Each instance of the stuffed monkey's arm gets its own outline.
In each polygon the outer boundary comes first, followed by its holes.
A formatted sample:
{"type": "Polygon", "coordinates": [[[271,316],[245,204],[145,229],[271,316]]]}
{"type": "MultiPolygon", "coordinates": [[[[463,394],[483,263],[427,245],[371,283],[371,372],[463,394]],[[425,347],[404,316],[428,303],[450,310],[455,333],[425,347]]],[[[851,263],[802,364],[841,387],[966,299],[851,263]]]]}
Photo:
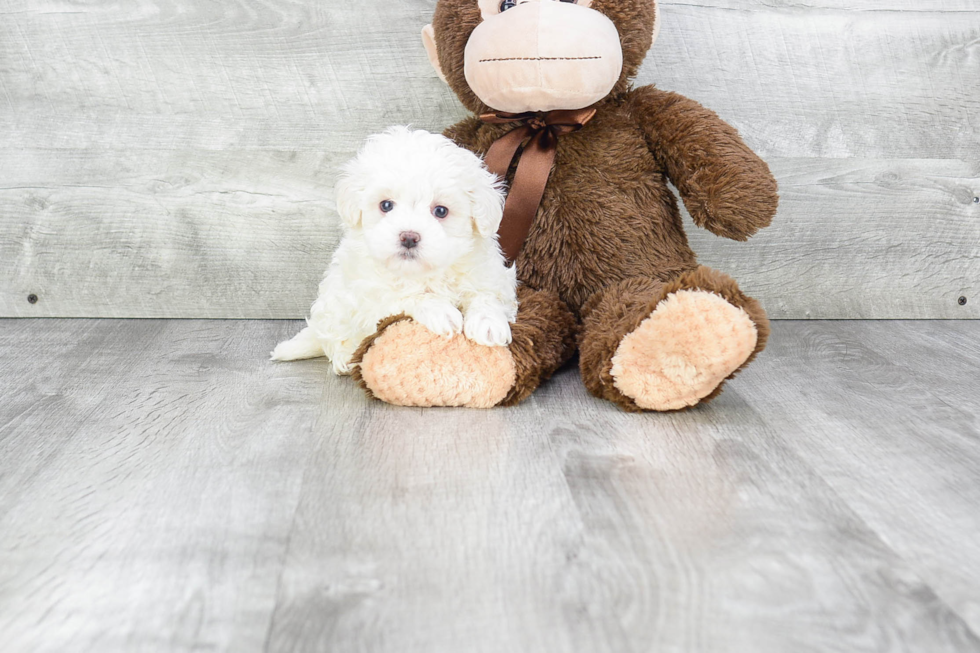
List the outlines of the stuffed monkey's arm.
{"type": "Polygon", "coordinates": [[[654,155],[664,167],[668,176],[677,188],[695,224],[716,234],[736,240],[744,240],[770,224],[778,204],[777,185],[766,163],[747,147],[734,128],[723,121],[713,112],[685,97],[648,86],[637,89],[630,94],[631,109],[654,155]]]}

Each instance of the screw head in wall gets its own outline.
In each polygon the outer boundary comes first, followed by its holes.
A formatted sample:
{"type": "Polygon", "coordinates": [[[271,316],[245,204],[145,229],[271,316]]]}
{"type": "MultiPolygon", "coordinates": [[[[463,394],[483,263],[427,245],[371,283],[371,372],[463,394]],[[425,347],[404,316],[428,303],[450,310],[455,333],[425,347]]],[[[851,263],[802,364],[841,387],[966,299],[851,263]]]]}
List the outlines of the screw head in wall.
{"type": "Polygon", "coordinates": [[[963,296],[960,296],[958,300],[958,304],[961,306],[965,306],[968,302],[967,297],[963,296]]]}
{"type": "Polygon", "coordinates": [[[30,304],[36,304],[38,301],[38,295],[32,293],[28,295],[27,300],[30,304]]]}

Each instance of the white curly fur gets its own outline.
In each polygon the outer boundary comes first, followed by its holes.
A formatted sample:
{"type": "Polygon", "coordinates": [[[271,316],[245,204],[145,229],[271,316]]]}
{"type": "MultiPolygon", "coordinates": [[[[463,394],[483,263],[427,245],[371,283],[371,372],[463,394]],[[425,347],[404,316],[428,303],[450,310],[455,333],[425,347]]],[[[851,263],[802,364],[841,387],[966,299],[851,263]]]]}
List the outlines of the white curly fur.
{"type": "Polygon", "coordinates": [[[506,346],[511,340],[510,323],[514,321],[517,309],[515,268],[507,268],[495,235],[502,216],[504,198],[499,180],[486,169],[478,157],[442,136],[397,126],[369,139],[354,160],[347,164],[337,186],[337,206],[346,230],[313,304],[306,328],[293,338],[276,346],[271,359],[282,361],[328,356],[337,375],[350,373],[350,359],[362,341],[376,330],[377,323],[385,317],[405,313],[437,334],[449,336],[462,332],[473,341],[486,346],[506,346]],[[407,250],[400,242],[403,232],[413,232],[419,236],[418,246],[407,250]],[[448,207],[448,215],[441,219],[433,215],[436,206],[448,207]],[[383,213],[380,203],[390,199],[395,208],[383,213]]]}

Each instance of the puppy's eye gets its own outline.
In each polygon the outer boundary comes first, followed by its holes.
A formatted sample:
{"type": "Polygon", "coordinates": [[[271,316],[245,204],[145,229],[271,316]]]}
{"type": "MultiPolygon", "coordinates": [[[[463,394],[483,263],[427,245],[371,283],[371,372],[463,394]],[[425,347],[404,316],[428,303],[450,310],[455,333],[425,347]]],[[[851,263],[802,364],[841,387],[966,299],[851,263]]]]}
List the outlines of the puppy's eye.
{"type": "Polygon", "coordinates": [[[380,203],[379,207],[382,212],[387,213],[394,209],[394,202],[390,200],[385,200],[380,203]]]}
{"type": "Polygon", "coordinates": [[[514,8],[517,4],[516,0],[503,0],[500,5],[499,11],[502,13],[507,10],[514,8]]]}
{"type": "Polygon", "coordinates": [[[449,212],[448,208],[440,205],[433,208],[432,213],[435,217],[439,219],[443,219],[448,216],[449,212]]]}

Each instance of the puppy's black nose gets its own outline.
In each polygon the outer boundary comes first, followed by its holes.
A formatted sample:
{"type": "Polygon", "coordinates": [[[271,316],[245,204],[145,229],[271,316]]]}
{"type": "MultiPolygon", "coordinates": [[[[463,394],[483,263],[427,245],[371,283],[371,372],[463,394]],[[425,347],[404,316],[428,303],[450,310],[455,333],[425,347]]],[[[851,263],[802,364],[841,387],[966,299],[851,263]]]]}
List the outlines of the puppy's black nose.
{"type": "Polygon", "coordinates": [[[416,232],[410,231],[406,231],[400,233],[400,243],[403,248],[408,249],[412,249],[417,246],[421,239],[420,235],[416,232]]]}

